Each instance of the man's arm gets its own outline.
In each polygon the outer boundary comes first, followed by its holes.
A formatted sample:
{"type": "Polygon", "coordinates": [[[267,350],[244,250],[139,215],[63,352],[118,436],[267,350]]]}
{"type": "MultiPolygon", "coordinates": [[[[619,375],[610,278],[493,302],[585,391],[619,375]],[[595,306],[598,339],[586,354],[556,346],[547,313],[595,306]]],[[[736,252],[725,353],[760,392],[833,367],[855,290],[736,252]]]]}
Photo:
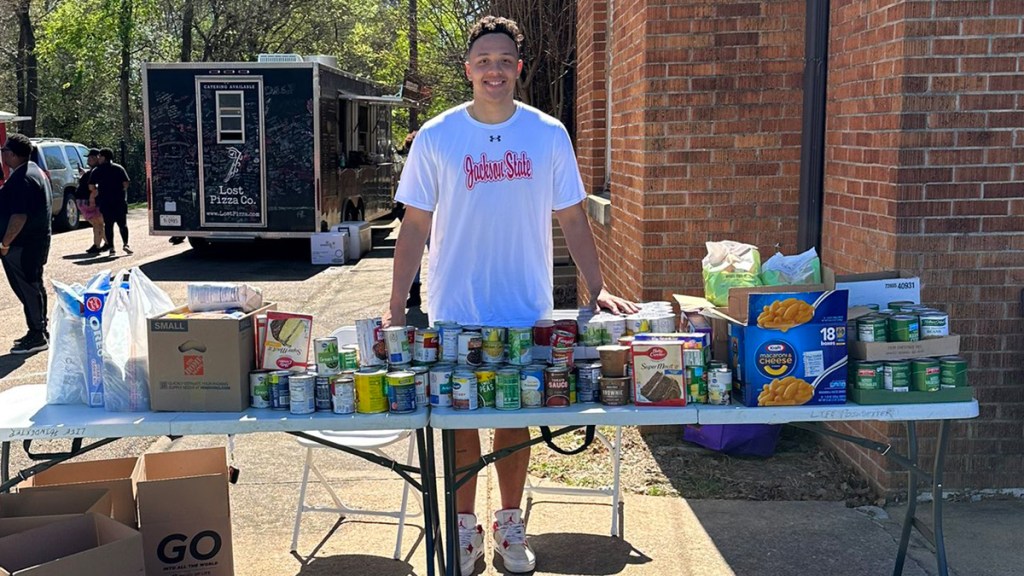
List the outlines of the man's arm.
{"type": "Polygon", "coordinates": [[[9,219],[6,232],[0,242],[4,247],[1,255],[6,255],[11,244],[22,230],[27,220],[27,214],[12,214],[9,219]]]}
{"type": "Polygon", "coordinates": [[[573,260],[585,279],[589,293],[591,305],[607,309],[613,313],[628,314],[637,312],[639,308],[634,303],[609,293],[604,287],[598,256],[592,233],[582,202],[555,212],[556,217],[563,232],[573,260]]]}
{"type": "Polygon", "coordinates": [[[392,286],[388,312],[383,319],[383,326],[403,326],[406,321],[406,299],[422,259],[424,249],[431,227],[433,213],[407,205],[405,211],[395,249],[392,286]]]}

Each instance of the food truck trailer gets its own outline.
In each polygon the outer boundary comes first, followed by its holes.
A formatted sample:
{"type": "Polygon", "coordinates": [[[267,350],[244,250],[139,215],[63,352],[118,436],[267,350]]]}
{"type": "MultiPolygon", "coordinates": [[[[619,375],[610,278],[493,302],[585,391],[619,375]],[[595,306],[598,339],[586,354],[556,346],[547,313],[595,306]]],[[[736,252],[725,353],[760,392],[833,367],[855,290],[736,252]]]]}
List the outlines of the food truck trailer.
{"type": "Polygon", "coordinates": [[[398,170],[391,132],[392,110],[407,103],[381,85],[339,70],[331,57],[262,56],[259,62],[231,63],[146,63],[142,67],[149,223],[150,235],[188,237],[193,246],[204,246],[214,240],[301,238],[329,230],[342,221],[369,221],[391,212],[398,170]]]}

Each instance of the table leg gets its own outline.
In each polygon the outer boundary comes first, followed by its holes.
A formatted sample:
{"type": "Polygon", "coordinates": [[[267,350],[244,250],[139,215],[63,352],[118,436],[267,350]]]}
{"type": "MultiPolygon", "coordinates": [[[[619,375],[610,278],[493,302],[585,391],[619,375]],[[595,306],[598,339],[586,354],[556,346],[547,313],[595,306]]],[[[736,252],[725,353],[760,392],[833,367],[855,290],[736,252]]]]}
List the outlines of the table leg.
{"type": "Polygon", "coordinates": [[[10,445],[10,441],[3,441],[0,450],[0,484],[7,484],[9,480],[9,467],[10,445]]]}
{"type": "Polygon", "coordinates": [[[936,443],[936,450],[932,478],[933,512],[933,529],[934,535],[933,542],[936,552],[937,565],[940,576],[948,576],[948,570],[946,554],[944,543],[942,510],[944,500],[942,478],[948,438],[948,420],[941,420],[939,427],[939,436],[936,443]]]}
{"type": "Polygon", "coordinates": [[[429,464],[431,493],[430,505],[432,524],[431,529],[434,533],[434,546],[437,564],[441,574],[446,573],[444,550],[444,540],[441,528],[441,516],[439,512],[439,499],[437,491],[437,481],[436,456],[434,446],[434,430],[428,426],[425,431],[427,460],[429,464]]]}
{"type": "Polygon", "coordinates": [[[442,446],[444,474],[445,498],[445,516],[447,527],[446,533],[447,537],[445,560],[446,560],[446,576],[455,576],[457,570],[460,565],[459,554],[458,513],[456,507],[456,475],[455,430],[442,430],[442,446]]]}
{"type": "Polygon", "coordinates": [[[903,523],[901,537],[897,556],[893,571],[893,576],[902,575],[909,543],[911,532],[913,528],[916,511],[918,476],[917,472],[918,452],[918,446],[915,423],[911,421],[905,422],[907,434],[908,451],[906,456],[916,465],[908,467],[907,508],[903,523]]]}
{"type": "Polygon", "coordinates": [[[432,576],[436,573],[434,569],[435,541],[435,521],[432,511],[431,503],[433,499],[434,485],[432,470],[432,463],[428,459],[426,444],[426,435],[423,428],[416,430],[417,447],[420,466],[421,490],[427,563],[427,576],[432,576]]]}

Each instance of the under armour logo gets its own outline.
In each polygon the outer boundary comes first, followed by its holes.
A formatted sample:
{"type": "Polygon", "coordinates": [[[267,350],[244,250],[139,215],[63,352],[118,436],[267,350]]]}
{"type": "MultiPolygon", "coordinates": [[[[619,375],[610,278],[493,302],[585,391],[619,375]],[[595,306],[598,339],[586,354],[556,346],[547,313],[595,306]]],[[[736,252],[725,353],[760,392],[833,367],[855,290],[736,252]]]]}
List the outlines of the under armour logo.
{"type": "Polygon", "coordinates": [[[501,136],[499,135],[491,135],[490,137],[489,135],[490,142],[496,142],[494,141],[500,142],[501,140],[501,136]]]}

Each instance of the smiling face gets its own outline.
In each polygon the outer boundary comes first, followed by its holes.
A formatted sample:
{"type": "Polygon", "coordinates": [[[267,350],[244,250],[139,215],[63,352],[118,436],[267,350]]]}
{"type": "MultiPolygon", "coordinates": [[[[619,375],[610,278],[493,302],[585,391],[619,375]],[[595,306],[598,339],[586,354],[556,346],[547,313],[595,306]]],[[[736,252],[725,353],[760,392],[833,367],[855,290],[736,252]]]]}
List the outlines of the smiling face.
{"type": "Polygon", "coordinates": [[[515,42],[508,36],[502,33],[491,33],[480,37],[475,41],[470,49],[465,66],[467,78],[473,83],[474,104],[488,106],[514,106],[513,99],[516,81],[522,69],[523,64],[519,57],[515,42]]]}

